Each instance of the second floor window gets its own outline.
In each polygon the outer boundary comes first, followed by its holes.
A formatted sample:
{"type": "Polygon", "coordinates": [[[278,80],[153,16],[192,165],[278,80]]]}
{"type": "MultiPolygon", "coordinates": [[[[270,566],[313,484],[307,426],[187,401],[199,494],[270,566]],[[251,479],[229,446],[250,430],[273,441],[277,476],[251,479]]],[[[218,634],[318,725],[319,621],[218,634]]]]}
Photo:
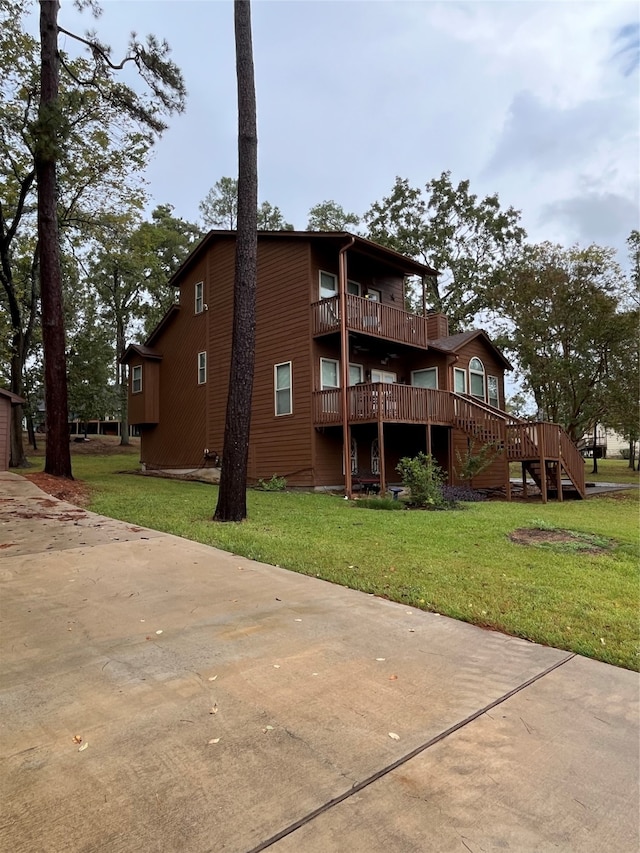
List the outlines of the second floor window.
{"type": "Polygon", "coordinates": [[[494,376],[487,376],[487,402],[492,406],[499,408],[498,378],[494,376]]]}
{"type": "Polygon", "coordinates": [[[275,414],[278,416],[292,414],[292,362],[286,362],[274,365],[274,384],[275,406],[275,414]]]}
{"type": "Polygon", "coordinates": [[[320,273],[320,299],[330,298],[336,296],[338,292],[338,284],[337,277],[333,274],[322,271],[320,273]]]}
{"type": "Polygon", "coordinates": [[[206,356],[206,352],[200,352],[197,357],[198,361],[198,384],[202,384],[206,383],[206,365],[207,361],[206,356]]]}
{"type": "Polygon", "coordinates": [[[485,383],[484,366],[482,362],[479,358],[473,357],[469,363],[470,391],[472,396],[485,401],[485,383]]]}
{"type": "Polygon", "coordinates": [[[204,308],[204,289],[203,282],[199,282],[195,284],[195,302],[194,309],[196,314],[203,312],[204,308]]]}
{"type": "Polygon", "coordinates": [[[133,394],[142,392],[142,365],[137,365],[132,368],[131,390],[133,394]]]}

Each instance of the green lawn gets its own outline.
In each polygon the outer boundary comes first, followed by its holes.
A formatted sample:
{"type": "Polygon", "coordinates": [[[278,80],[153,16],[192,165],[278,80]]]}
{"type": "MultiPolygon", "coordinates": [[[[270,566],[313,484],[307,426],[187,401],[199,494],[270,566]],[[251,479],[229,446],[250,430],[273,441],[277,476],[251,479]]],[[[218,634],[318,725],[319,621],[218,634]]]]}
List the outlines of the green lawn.
{"type": "Polygon", "coordinates": [[[246,556],[440,613],[632,669],[639,669],[638,490],[581,501],[542,504],[491,502],[466,505],[462,510],[447,512],[387,512],[357,508],[338,496],[305,493],[249,491],[249,520],[241,524],[218,524],[211,522],[218,490],[214,486],[118,473],[136,468],[136,456],[74,456],[74,473],[92,487],[92,511],[172,533],[246,556]],[[607,553],[594,555],[553,547],[537,547],[515,544],[507,537],[517,527],[557,527],[595,535],[613,543],[607,553]]]}

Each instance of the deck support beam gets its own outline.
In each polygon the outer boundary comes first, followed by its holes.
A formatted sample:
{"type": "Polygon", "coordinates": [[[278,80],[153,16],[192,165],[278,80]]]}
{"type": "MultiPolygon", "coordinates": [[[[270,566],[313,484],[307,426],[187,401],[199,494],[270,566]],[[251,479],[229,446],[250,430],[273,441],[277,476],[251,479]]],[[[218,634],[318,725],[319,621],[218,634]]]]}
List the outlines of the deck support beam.
{"type": "Polygon", "coordinates": [[[427,455],[432,455],[432,444],[431,423],[427,421],[426,428],[426,451],[427,455]]]}
{"type": "Polygon", "coordinates": [[[562,468],[559,458],[557,462],[556,472],[557,492],[557,500],[561,502],[563,501],[562,478],[562,468]]]}
{"type": "Polygon", "coordinates": [[[384,423],[382,419],[382,415],[379,406],[378,421],[378,435],[379,453],[380,475],[380,496],[384,497],[387,489],[386,478],[385,448],[384,443],[384,423]]]}
{"type": "Polygon", "coordinates": [[[521,463],[522,477],[522,494],[524,499],[528,498],[527,497],[527,477],[526,462],[522,461],[521,463]]]}

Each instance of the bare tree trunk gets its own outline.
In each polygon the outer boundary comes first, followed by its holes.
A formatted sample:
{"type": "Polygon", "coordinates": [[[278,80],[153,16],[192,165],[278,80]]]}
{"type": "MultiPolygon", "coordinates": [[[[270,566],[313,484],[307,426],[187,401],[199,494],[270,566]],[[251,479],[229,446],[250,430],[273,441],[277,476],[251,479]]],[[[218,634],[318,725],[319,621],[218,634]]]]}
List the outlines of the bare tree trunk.
{"type": "Polygon", "coordinates": [[[56,165],[59,128],[58,103],[59,63],[57,44],[58,37],[57,18],[59,6],[58,0],[40,0],[41,72],[41,92],[35,160],[38,191],[38,233],[40,260],[42,328],[44,356],[45,396],[47,432],[45,472],[55,476],[72,478],[71,460],[69,444],[66,363],[61,274],[57,210],[56,165]]]}
{"type": "Polygon", "coordinates": [[[255,314],[257,263],[257,125],[251,29],[251,15],[250,0],[234,0],[234,11],[238,97],[238,160],[239,164],[237,233],[234,290],[234,312],[231,360],[219,496],[214,518],[218,521],[240,521],[246,518],[246,488],[255,348],[255,314]]]}

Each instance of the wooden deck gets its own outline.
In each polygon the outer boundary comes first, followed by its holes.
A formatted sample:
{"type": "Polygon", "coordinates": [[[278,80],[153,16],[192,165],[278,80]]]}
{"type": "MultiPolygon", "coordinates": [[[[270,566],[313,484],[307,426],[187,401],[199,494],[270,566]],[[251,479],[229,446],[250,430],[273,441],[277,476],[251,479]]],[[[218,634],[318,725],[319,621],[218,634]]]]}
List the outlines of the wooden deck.
{"type": "MultiPolygon", "coordinates": [[[[348,294],[346,298],[347,312],[347,331],[357,332],[398,343],[408,344],[425,348],[428,342],[426,318],[368,299],[348,294]]],[[[315,302],[311,305],[312,319],[312,333],[314,337],[337,332],[340,328],[340,313],[339,296],[315,302]]]]}
{"type": "MultiPolygon", "coordinates": [[[[581,498],[585,497],[584,459],[567,434],[559,425],[545,422],[526,422],[481,402],[447,391],[427,389],[397,384],[366,383],[349,387],[347,397],[349,423],[398,423],[448,426],[457,428],[485,444],[493,444],[506,455],[507,462],[522,462],[540,487],[545,502],[549,490],[555,490],[562,500],[562,476],[568,477],[581,498]]],[[[315,427],[338,425],[343,423],[340,388],[313,392],[313,418],[315,427]]]]}

